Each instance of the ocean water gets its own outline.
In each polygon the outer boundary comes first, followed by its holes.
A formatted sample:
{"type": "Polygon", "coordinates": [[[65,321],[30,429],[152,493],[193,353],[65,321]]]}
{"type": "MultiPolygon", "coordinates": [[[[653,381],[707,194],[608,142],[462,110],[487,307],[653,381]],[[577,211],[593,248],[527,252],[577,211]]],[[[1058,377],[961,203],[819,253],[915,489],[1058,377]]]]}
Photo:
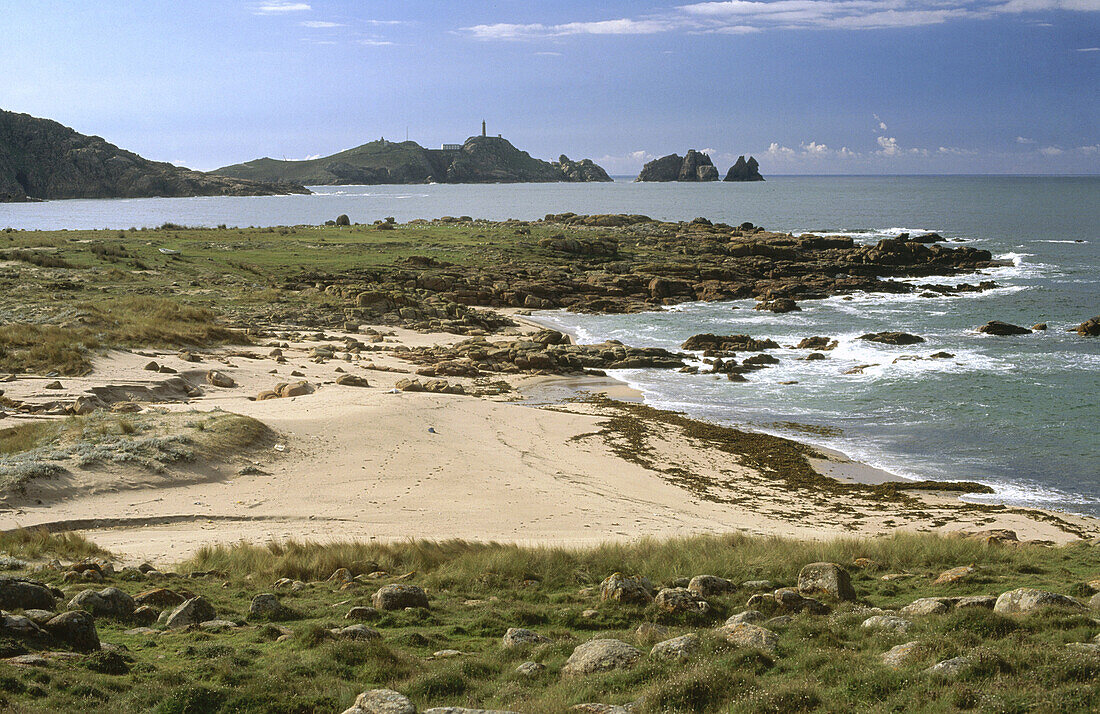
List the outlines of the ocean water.
{"type": "Polygon", "coordinates": [[[563,184],[319,187],[315,196],[67,201],[32,204],[0,204],[0,228],[124,228],[172,222],[191,225],[257,226],[319,223],[346,212],[357,223],[392,215],[400,221],[446,215],[533,219],[548,213],[640,213],[667,220],[686,220],[699,216],[730,223],[750,221],[775,231],[847,233],[868,243],[902,232],[936,231],[954,241],[989,250],[1012,265],[970,275],[923,279],[919,282],[997,281],[1001,288],[983,293],[931,298],[872,294],[800,303],[803,311],[781,315],[752,311],[752,301],[687,304],[653,313],[605,316],[542,312],[538,320],[573,332],[585,343],[615,338],[631,344],[675,349],[690,335],[703,332],[744,333],[790,345],[810,335],[830,336],[841,343],[824,361],[799,361],[806,351],[782,349],[779,365],[749,374],[747,383],[655,370],[627,370],[614,375],[641,389],[651,403],[714,421],[768,431],[840,450],[856,458],[906,477],[981,481],[998,492],[972,500],[1061,509],[1100,517],[1100,338],[1082,338],[1065,330],[1100,313],[1100,177],[921,177],[777,177],[755,184],[563,184]],[[973,329],[994,318],[1023,325],[1048,322],[1047,332],[1001,338],[981,335],[973,329]],[[918,333],[927,343],[897,348],[854,340],[859,334],[890,329],[918,333]],[[829,428],[829,435],[788,427],[792,423],[829,428]],[[956,355],[946,360],[910,359],[939,351],[956,355]],[[856,365],[868,365],[860,375],[843,374],[856,365]]]}

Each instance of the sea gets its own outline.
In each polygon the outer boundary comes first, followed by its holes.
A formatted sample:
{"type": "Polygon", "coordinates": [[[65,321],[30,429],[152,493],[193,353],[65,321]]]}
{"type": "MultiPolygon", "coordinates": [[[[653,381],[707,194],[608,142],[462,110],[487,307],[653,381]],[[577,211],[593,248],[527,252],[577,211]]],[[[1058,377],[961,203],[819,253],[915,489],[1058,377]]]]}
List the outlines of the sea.
{"type": "Polygon", "coordinates": [[[707,219],[735,224],[748,221],[774,231],[846,235],[867,243],[904,233],[938,232],[954,245],[988,249],[1006,265],[965,275],[923,278],[915,282],[955,283],[994,280],[1000,287],[985,292],[933,297],[874,293],[801,302],[802,312],[776,314],[751,310],[754,302],[688,303],[649,313],[626,315],[576,315],[558,310],[535,313],[537,321],[574,333],[582,343],[616,339],[632,345],[675,348],[696,333],[745,334],[790,346],[807,336],[828,336],[840,342],[824,361],[802,361],[805,350],[782,349],[780,365],[750,373],[746,383],[660,370],[621,370],[611,374],[641,391],[649,403],[715,422],[773,433],[837,450],[905,478],[978,481],[994,488],[994,495],[967,496],[970,501],[1050,508],[1100,517],[1100,338],[1083,338],[1067,330],[1100,312],[1100,176],[1052,177],[1028,176],[772,176],[764,183],[638,184],[624,178],[605,184],[437,185],[315,187],[312,196],[57,201],[26,204],[0,204],[0,228],[71,229],[153,227],[161,224],[251,226],[318,224],[346,213],[353,222],[466,215],[487,219],[535,219],[549,213],[637,213],[665,220],[707,219]],[[926,343],[901,348],[856,340],[859,334],[896,329],[925,337],[926,343]],[[1049,329],[1015,337],[989,337],[974,329],[992,319],[1028,326],[1045,321],[1049,329]],[[942,351],[955,355],[949,359],[918,359],[942,351]]]}

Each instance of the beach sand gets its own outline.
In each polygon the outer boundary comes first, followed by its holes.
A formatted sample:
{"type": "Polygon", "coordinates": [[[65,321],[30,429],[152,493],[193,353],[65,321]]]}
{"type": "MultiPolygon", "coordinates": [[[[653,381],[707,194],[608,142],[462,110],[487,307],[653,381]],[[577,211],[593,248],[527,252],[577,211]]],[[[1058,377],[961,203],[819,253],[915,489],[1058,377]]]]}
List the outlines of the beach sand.
{"type": "MultiPolygon", "coordinates": [[[[113,352],[99,357],[90,376],[64,379],[62,393],[43,391],[45,380],[21,378],[4,386],[11,397],[46,401],[105,385],[146,386],[174,376],[145,371],[142,366],[152,358],[197,384],[211,368],[228,374],[239,386],[225,389],[204,385],[204,395],[186,402],[157,405],[173,411],[220,409],[257,418],[276,432],[275,444],[244,454],[227,455],[224,462],[185,465],[159,475],[134,467],[111,467],[78,472],[0,501],[0,529],[37,526],[79,530],[128,561],[178,562],[208,543],[279,539],[340,540],[465,539],[539,545],[588,545],[613,540],[734,532],[815,539],[888,533],[896,529],[954,531],[1008,528],[1022,538],[1064,542],[1100,533],[1095,520],[1058,514],[1056,519],[1021,511],[990,512],[960,509],[956,497],[942,494],[920,495],[921,507],[900,511],[860,499],[807,499],[737,459],[658,424],[646,425],[657,463],[645,464],[621,457],[599,433],[607,417],[606,407],[563,399],[596,391],[624,401],[640,401],[640,394],[616,381],[598,377],[508,377],[517,391],[489,397],[391,391],[414,368],[395,351],[372,352],[319,362],[309,359],[310,339],[295,339],[284,351],[288,363],[277,364],[264,347],[248,348],[258,359],[230,355],[230,349],[204,351],[202,363],[189,363],[170,352],[113,352]],[[312,395],[262,401],[248,399],[278,382],[292,381],[295,369],[318,388],[312,395]],[[722,499],[709,498],[669,476],[685,471],[718,484],[722,499]],[[368,378],[370,388],[335,385],[342,371],[368,378]]],[[[814,464],[821,472],[842,479],[874,484],[893,477],[834,453],[814,464]]],[[[383,345],[395,347],[459,342],[462,336],[393,330],[383,345]]],[[[450,379],[474,390],[474,379],[450,379]]],[[[23,421],[9,417],[4,428],[23,421]]]]}

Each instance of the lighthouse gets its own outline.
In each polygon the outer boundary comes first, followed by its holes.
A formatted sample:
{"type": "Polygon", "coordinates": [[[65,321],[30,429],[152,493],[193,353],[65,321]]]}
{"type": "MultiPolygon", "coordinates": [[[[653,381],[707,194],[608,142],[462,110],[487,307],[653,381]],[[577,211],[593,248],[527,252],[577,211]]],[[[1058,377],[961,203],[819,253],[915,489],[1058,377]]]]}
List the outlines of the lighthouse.
{"type": "Polygon", "coordinates": [[[487,121],[483,120],[482,125],[482,130],[481,134],[482,138],[487,136],[486,131],[486,122],[487,121]]]}

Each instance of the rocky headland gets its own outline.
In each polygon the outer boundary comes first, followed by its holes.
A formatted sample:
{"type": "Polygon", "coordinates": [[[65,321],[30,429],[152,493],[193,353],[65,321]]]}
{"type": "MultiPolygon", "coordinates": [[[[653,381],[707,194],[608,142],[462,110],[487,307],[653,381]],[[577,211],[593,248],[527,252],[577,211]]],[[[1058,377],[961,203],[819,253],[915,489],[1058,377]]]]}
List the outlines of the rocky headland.
{"type": "Polygon", "coordinates": [[[563,154],[556,163],[535,159],[502,137],[474,136],[466,140],[459,148],[427,149],[412,141],[393,142],[382,139],[322,158],[299,161],[286,161],[264,158],[217,169],[210,174],[243,179],[271,181],[293,181],[308,185],[352,185],[446,183],[605,182],[612,180],[603,169],[588,159],[573,162],[563,154]]]}
{"type": "Polygon", "coordinates": [[[0,202],[80,198],[119,198],[217,196],[256,196],[309,192],[299,184],[214,176],[165,163],[151,161],[131,152],[123,150],[99,137],[84,135],[51,120],[0,110],[0,202]]]}

